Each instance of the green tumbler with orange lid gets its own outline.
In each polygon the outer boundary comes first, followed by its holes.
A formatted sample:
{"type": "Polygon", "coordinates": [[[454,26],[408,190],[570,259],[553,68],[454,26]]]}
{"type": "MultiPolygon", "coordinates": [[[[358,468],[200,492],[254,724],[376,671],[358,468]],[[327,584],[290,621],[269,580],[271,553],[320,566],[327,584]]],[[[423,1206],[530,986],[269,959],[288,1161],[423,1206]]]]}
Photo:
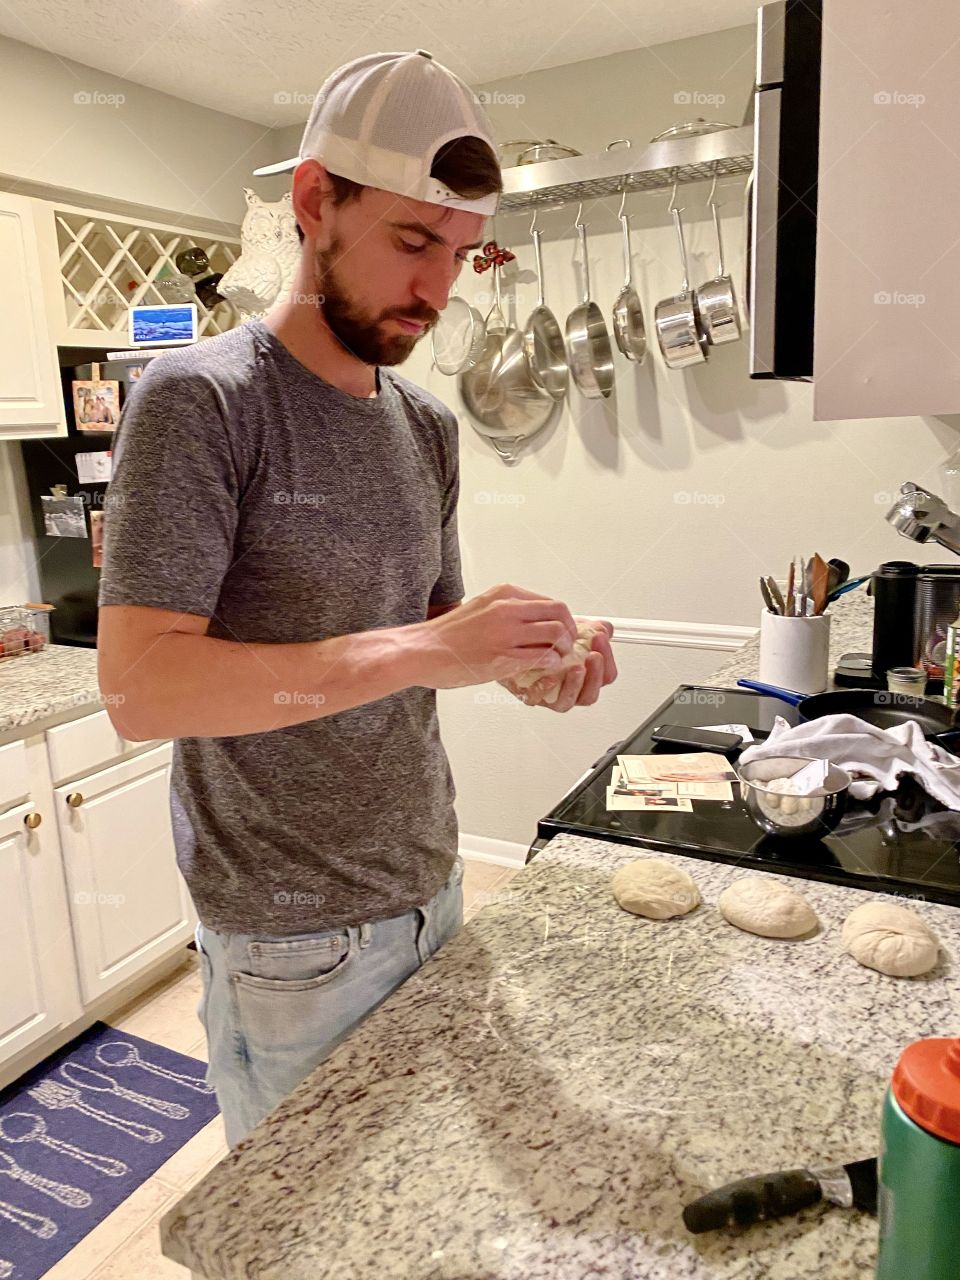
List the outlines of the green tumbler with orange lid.
{"type": "Polygon", "coordinates": [[[882,1143],[878,1172],[880,1236],[876,1280],[960,1280],[960,1038],[930,1038],[908,1045],[899,1059],[883,1104],[882,1143]]]}

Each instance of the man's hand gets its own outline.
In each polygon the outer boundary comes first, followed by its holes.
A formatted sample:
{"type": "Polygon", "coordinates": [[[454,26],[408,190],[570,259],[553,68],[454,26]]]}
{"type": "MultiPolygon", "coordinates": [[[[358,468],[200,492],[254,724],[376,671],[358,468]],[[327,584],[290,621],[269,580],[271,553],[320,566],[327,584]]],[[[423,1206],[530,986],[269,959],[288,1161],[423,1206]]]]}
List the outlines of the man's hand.
{"type": "Polygon", "coordinates": [[[509,678],[498,681],[510,692],[529,706],[544,706],[553,711],[565,712],[576,706],[593,705],[598,699],[601,688],[613,682],[617,677],[618,672],[611,645],[613,626],[609,621],[575,617],[575,623],[589,623],[602,628],[593,638],[591,651],[586,657],[584,663],[571,668],[561,676],[546,675],[529,688],[521,689],[509,678]],[[559,695],[554,702],[544,701],[545,694],[559,685],[559,695]]]}

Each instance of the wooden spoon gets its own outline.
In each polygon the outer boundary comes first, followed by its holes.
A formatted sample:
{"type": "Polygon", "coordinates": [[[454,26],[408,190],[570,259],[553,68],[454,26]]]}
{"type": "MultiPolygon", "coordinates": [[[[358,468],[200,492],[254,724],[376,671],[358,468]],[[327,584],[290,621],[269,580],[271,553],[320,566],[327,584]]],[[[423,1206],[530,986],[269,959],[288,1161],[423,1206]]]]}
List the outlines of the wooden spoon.
{"type": "Polygon", "coordinates": [[[829,589],[828,583],[830,570],[827,562],[823,560],[819,553],[815,553],[810,562],[811,589],[814,605],[814,612],[817,616],[822,614],[826,606],[829,589]]]}

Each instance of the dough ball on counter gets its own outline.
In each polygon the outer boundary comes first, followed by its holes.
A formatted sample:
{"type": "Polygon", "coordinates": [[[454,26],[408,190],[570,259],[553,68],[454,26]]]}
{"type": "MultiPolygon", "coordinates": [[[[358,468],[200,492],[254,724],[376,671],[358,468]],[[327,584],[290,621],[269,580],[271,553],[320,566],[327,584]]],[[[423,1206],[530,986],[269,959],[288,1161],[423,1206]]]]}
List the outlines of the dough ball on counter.
{"type": "Polygon", "coordinates": [[[937,937],[917,913],[906,908],[881,902],[867,902],[851,911],[844,923],[841,936],[843,946],[860,964],[891,976],[917,976],[932,970],[937,963],[939,944],[937,937]]]}
{"type": "MultiPolygon", "coordinates": [[[[579,623],[577,630],[577,635],[570,653],[563,656],[560,666],[549,673],[552,678],[560,677],[559,682],[544,691],[543,701],[549,704],[555,703],[559,695],[562,678],[568,670],[584,662],[587,656],[591,652],[593,637],[605,629],[598,625],[579,623]]],[[[515,685],[521,689],[530,688],[546,675],[542,667],[535,667],[512,678],[515,685]]]]}
{"type": "Polygon", "coordinates": [[[685,914],[695,909],[701,903],[701,896],[693,879],[684,871],[658,859],[650,858],[635,861],[620,868],[615,874],[612,881],[613,893],[619,905],[629,912],[653,919],[661,920],[685,914]]]}
{"type": "Polygon", "coordinates": [[[720,894],[718,904],[720,912],[729,923],[741,929],[761,936],[777,938],[794,938],[810,932],[818,925],[817,916],[807,900],[799,893],[774,880],[753,876],[735,881],[720,894]]]}

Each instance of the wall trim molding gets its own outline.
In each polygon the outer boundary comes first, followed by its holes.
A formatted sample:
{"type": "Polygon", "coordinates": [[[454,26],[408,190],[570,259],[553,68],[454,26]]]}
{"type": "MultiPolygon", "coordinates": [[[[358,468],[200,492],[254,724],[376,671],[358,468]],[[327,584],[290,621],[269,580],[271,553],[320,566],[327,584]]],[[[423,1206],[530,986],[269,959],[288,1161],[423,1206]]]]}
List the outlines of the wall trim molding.
{"type": "Polygon", "coordinates": [[[524,867],[529,846],[500,839],[460,832],[458,842],[459,853],[465,858],[475,861],[515,869],[524,867]]]}
{"type": "Polygon", "coordinates": [[[614,628],[613,642],[643,644],[722,651],[735,651],[757,636],[759,628],[738,625],[636,618],[611,618],[614,628]]]}

